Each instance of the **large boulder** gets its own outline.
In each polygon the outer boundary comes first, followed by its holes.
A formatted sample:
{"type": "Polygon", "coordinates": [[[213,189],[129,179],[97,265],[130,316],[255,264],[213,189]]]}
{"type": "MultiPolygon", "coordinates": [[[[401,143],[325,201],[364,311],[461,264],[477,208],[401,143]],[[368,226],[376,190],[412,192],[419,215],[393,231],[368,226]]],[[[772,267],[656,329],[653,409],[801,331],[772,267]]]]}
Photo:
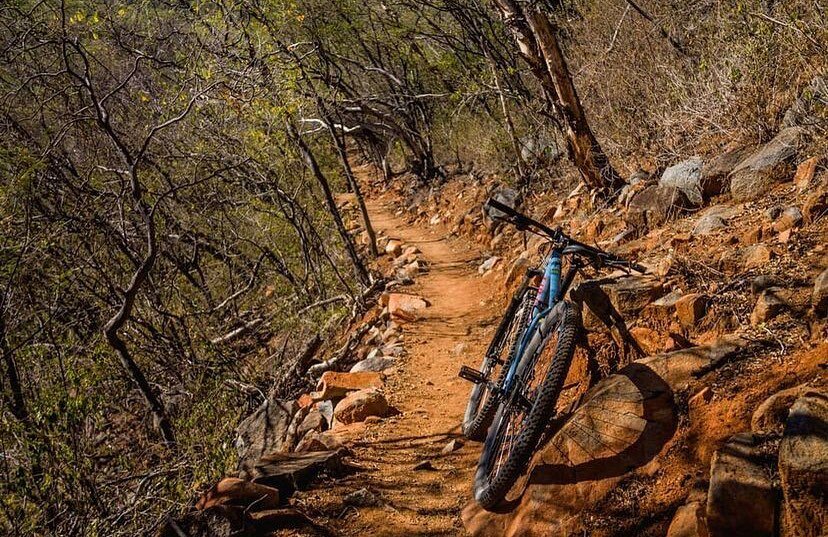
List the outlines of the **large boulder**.
{"type": "Polygon", "coordinates": [[[463,510],[462,517],[467,531],[474,536],[501,537],[563,535],[581,535],[586,533],[580,518],[582,512],[604,499],[626,477],[652,460],[672,438],[679,423],[673,395],[696,375],[712,367],[737,351],[744,342],[728,337],[714,344],[655,356],[633,362],[614,374],[600,381],[583,396],[581,405],[570,414],[564,414],[554,426],[555,434],[533,457],[528,469],[508,498],[508,508],[496,513],[483,510],[473,501],[463,510]]]}
{"type": "Polygon", "coordinates": [[[729,185],[729,181],[728,177],[732,170],[752,152],[752,148],[748,147],[741,147],[726,152],[706,160],[702,166],[700,183],[702,191],[702,195],[706,200],[716,195],[722,194],[728,190],[729,185]]]}
{"type": "Polygon", "coordinates": [[[749,201],[760,197],[767,193],[776,183],[792,180],[795,161],[799,151],[806,141],[806,131],[799,127],[788,127],[779,132],[776,137],[738,164],[730,174],[730,191],[733,199],[737,201],[749,201]]]}
{"type": "Polygon", "coordinates": [[[615,278],[605,278],[589,280],[580,283],[577,287],[573,288],[570,294],[571,299],[587,306],[584,312],[584,326],[590,330],[600,330],[606,327],[613,326],[626,319],[631,319],[650,303],[659,298],[664,294],[663,286],[659,280],[650,276],[626,275],[615,278]]]}
{"type": "Polygon", "coordinates": [[[372,416],[385,417],[388,413],[390,408],[385,397],[380,391],[375,388],[370,388],[352,393],[340,401],[334,409],[334,418],[338,424],[348,424],[364,421],[367,417],[372,416]]]}
{"type": "Polygon", "coordinates": [[[342,451],[316,451],[314,452],[272,453],[263,457],[254,463],[244,465],[239,473],[239,478],[278,489],[281,497],[286,498],[293,494],[296,490],[306,489],[311,482],[323,472],[332,476],[342,475],[349,469],[342,459],[343,455],[342,451]]]}
{"type": "Polygon", "coordinates": [[[294,401],[286,401],[270,399],[264,402],[256,411],[241,422],[236,430],[237,436],[235,444],[239,458],[240,465],[257,460],[264,455],[273,452],[282,450],[286,448],[289,428],[294,416],[298,409],[298,404],[294,401]]]}
{"type": "Polygon", "coordinates": [[[466,530],[474,536],[497,537],[524,537],[585,534],[580,515],[584,510],[605,498],[626,475],[654,458],[675,432],[677,420],[672,391],[647,367],[634,362],[617,373],[602,380],[585,395],[583,404],[570,415],[561,417],[564,421],[549,442],[534,455],[527,472],[518,483],[513,496],[509,496],[510,508],[496,513],[484,510],[475,502],[468,504],[462,514],[466,530]]]}
{"type": "Polygon", "coordinates": [[[763,290],[758,298],[750,317],[751,324],[755,326],[767,322],[771,320],[784,310],[787,306],[781,295],[781,289],[774,287],[763,290]]]}
{"type": "Polygon", "coordinates": [[[627,211],[626,220],[632,227],[642,231],[661,225],[678,214],[690,209],[693,205],[681,189],[676,187],[657,184],[646,187],[637,193],[631,198],[627,211]]]}
{"type": "Polygon", "coordinates": [[[758,462],[759,458],[753,435],[743,433],[735,436],[721,449],[715,452],[711,460],[710,477],[706,510],[706,518],[711,537],[774,537],[776,502],[768,470],[758,462]]]}
{"type": "MultiPolygon", "coordinates": [[[[496,201],[513,209],[516,207],[519,199],[519,192],[513,188],[504,186],[496,190],[491,197],[496,201]]],[[[505,216],[502,212],[487,205],[484,205],[484,213],[491,221],[505,216]]]]}
{"type": "Polygon", "coordinates": [[[395,365],[396,361],[394,358],[378,355],[370,356],[356,363],[350,370],[351,373],[364,372],[381,372],[395,365]]]}
{"type": "Polygon", "coordinates": [[[388,310],[392,318],[407,321],[416,320],[419,311],[427,307],[430,303],[421,297],[414,295],[399,293],[390,293],[387,298],[387,304],[388,310]]]}
{"type": "Polygon", "coordinates": [[[659,182],[662,186],[675,187],[682,191],[690,202],[694,205],[699,206],[703,204],[703,195],[701,181],[703,162],[700,157],[693,157],[665,169],[659,182]]]}
{"type": "Polygon", "coordinates": [[[384,382],[385,377],[381,373],[368,371],[354,372],[341,372],[327,371],[321,377],[317,385],[317,391],[312,393],[311,396],[315,401],[336,399],[344,397],[349,393],[371,387],[381,386],[384,382]]]}
{"type": "Polygon", "coordinates": [[[808,386],[804,385],[794,387],[782,390],[770,396],[757,407],[752,416],[751,421],[751,432],[764,435],[777,434],[781,434],[784,428],[790,408],[796,400],[808,390],[808,386]]]}
{"type": "Polygon", "coordinates": [[[807,392],[794,403],[790,410],[779,450],[779,471],[783,496],[781,532],[783,537],[821,537],[828,527],[828,395],[823,392],[812,390],[807,392]]]}
{"type": "Polygon", "coordinates": [[[227,505],[238,506],[247,508],[253,505],[256,511],[279,507],[280,500],[279,491],[274,488],[233,477],[223,479],[203,494],[196,504],[197,509],[204,510],[227,505]]]}

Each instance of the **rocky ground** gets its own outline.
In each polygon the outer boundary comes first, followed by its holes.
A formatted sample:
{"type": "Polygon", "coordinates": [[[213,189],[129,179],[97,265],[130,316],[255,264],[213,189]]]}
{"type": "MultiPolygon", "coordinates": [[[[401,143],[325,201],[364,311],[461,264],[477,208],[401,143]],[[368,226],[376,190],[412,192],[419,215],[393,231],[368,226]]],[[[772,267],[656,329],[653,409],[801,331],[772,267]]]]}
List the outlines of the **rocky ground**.
{"type": "Polygon", "coordinates": [[[439,191],[406,191],[369,184],[370,210],[384,252],[374,268],[388,279],[375,305],[344,332],[342,340],[308,369],[317,386],[295,398],[272,398],[239,426],[237,444],[241,461],[237,472],[203,494],[190,517],[168,524],[167,535],[195,535],[200,531],[298,535],[667,535],[671,536],[822,535],[828,524],[828,402],[826,322],[828,311],[828,173],[821,155],[803,154],[805,130],[792,125],[767,144],[684,161],[656,176],[634,174],[618,201],[608,205],[579,187],[565,197],[548,193],[525,199],[495,181],[456,171],[439,191]],[[480,207],[492,194],[583,240],[637,260],[650,268],[643,277],[605,271],[579,279],[568,297],[581,305],[586,335],[565,385],[574,404],[558,419],[501,513],[484,512],[470,500],[470,485],[480,446],[462,441],[458,431],[469,387],[455,375],[462,364],[476,366],[520,274],[542,257],[543,242],[490,221],[480,207]]]}

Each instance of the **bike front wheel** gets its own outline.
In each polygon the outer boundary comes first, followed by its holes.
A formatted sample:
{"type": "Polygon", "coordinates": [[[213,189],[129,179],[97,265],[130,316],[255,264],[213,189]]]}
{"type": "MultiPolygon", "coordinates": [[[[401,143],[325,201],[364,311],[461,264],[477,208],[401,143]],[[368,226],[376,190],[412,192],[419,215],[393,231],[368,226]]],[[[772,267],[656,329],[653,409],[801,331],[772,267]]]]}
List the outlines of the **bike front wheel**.
{"type": "Polygon", "coordinates": [[[510,308],[506,315],[510,317],[504,320],[506,324],[496,335],[489,352],[482,363],[480,371],[485,379],[496,378],[494,385],[483,383],[473,384],[462,425],[463,434],[470,440],[483,441],[497,409],[498,399],[493,392],[501,386],[504,376],[510,365],[527,325],[537,293],[536,288],[524,286],[519,292],[517,307],[510,308]]]}
{"type": "Polygon", "coordinates": [[[488,433],[480,459],[474,482],[474,498],[484,509],[492,509],[498,506],[506,497],[520,476],[525,471],[543,433],[556,411],[556,406],[574,354],[578,327],[578,319],[576,307],[568,302],[561,302],[551,316],[543,322],[522,355],[516,373],[514,388],[499,405],[488,433]]]}

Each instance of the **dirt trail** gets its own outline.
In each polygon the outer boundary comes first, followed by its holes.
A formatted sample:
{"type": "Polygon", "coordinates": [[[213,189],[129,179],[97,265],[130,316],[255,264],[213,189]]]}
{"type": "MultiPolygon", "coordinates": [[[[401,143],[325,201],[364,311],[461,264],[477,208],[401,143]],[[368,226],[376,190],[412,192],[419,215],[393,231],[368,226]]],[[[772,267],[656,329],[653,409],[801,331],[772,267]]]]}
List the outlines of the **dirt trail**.
{"type": "Polygon", "coordinates": [[[374,226],[390,237],[419,248],[430,269],[402,291],[420,295],[432,303],[417,321],[403,324],[403,338],[408,354],[388,380],[387,389],[392,404],[401,411],[400,415],[369,426],[353,446],[354,461],[365,469],[321,493],[321,499],[329,499],[331,508],[350,492],[366,487],[382,499],[384,506],[345,511],[333,525],[345,535],[455,535],[464,533],[458,513],[471,497],[471,481],[479,452],[478,444],[468,443],[452,454],[440,454],[450,439],[461,437],[459,427],[465,407],[470,385],[456,376],[461,364],[474,364],[485,348],[497,317],[497,306],[489,277],[481,277],[477,271],[479,252],[466,242],[446,237],[445,231],[410,224],[395,214],[391,203],[381,198],[370,201],[369,208],[374,226]],[[414,465],[429,460],[434,469],[414,470],[414,465]]]}

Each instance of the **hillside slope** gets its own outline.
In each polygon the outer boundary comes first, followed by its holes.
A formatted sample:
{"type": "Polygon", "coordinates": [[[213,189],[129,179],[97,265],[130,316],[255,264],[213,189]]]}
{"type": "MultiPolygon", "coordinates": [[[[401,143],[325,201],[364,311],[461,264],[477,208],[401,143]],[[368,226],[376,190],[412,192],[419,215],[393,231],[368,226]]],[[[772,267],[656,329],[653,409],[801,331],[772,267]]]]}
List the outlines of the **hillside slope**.
{"type": "MultiPolygon", "coordinates": [[[[823,188],[824,173],[813,178],[813,190],[783,183],[759,201],[735,203],[724,199],[712,209],[672,219],[635,239],[610,247],[645,262],[652,272],[644,276],[611,275],[578,282],[569,297],[582,303],[588,345],[578,350],[567,384],[569,398],[581,402],[553,424],[549,441],[541,447],[503,512],[488,514],[471,501],[471,483],[480,446],[458,437],[469,386],[455,375],[462,365],[477,366],[519,272],[535,257],[542,242],[484,222],[479,203],[500,186],[460,175],[411,207],[404,192],[373,187],[369,207],[386,253],[376,268],[394,277],[380,303],[350,330],[362,336],[352,355],[333,365],[339,371],[375,369],[382,373],[324,373],[316,391],[298,398],[296,416],[285,421],[284,430],[301,430],[287,451],[336,454],[337,464],[311,468],[311,477],[292,487],[288,503],[306,516],[284,534],[401,535],[582,535],[687,535],[702,535],[709,525],[722,536],[735,524],[749,535],[802,526],[798,535],[818,535],[823,509],[817,493],[793,490],[777,454],[789,441],[783,433],[788,408],[798,399],[818,405],[826,386],[826,324],[811,304],[817,299],[813,281],[826,268],[826,219],[821,215],[785,228],[783,207],[799,207],[823,188]],[[692,231],[710,214],[725,215],[724,226],[704,234],[692,231]],[[766,483],[768,494],[756,496],[745,487],[744,479],[766,483]],[[317,412],[330,423],[303,427],[317,412]],[[605,305],[620,315],[605,325],[605,305]],[[381,393],[380,405],[359,393],[381,393]],[[601,374],[590,377],[592,362],[601,374]]],[[[536,198],[533,206],[588,239],[605,245],[623,224],[621,211],[594,211],[585,195],[577,193],[560,199],[536,198]]],[[[284,466],[259,464],[252,480],[280,488],[284,466]]],[[[215,488],[205,497],[216,504],[227,499],[215,488]]],[[[276,528],[265,524],[252,533],[265,535],[276,528]]],[[[820,461],[819,443],[808,457],[820,461]]]]}

